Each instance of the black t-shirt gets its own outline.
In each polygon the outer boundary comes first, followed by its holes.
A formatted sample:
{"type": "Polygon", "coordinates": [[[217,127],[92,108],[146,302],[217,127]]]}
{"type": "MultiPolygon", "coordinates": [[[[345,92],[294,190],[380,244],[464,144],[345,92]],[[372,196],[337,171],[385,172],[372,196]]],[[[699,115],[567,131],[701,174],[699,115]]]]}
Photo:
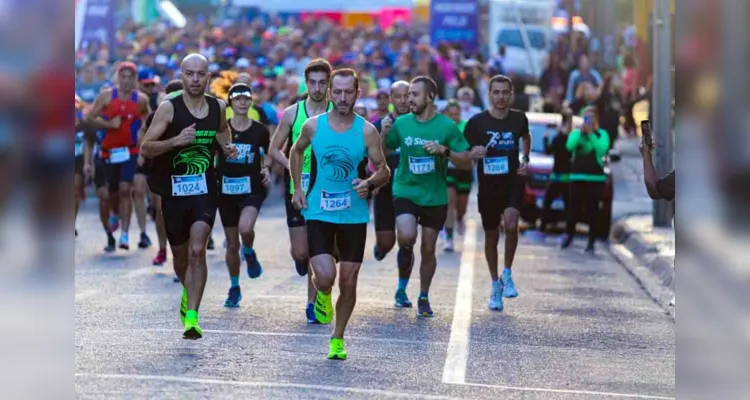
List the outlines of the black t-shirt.
{"type": "Polygon", "coordinates": [[[205,99],[208,105],[209,111],[206,117],[199,119],[192,115],[185,103],[182,94],[169,100],[172,104],[174,111],[173,119],[168,125],[161,139],[165,140],[178,136],[183,129],[195,124],[196,136],[192,143],[171,150],[166,153],[154,158],[152,170],[148,177],[148,182],[152,191],[164,197],[170,197],[177,196],[181,197],[218,194],[217,183],[213,162],[213,153],[216,141],[215,137],[221,122],[221,108],[217,99],[209,95],[205,95],[205,99]]]}
{"type": "Polygon", "coordinates": [[[528,120],[524,112],[510,109],[506,118],[498,119],[494,117],[487,111],[477,114],[468,121],[464,130],[464,134],[470,146],[485,146],[487,150],[486,157],[478,162],[477,170],[479,194],[489,193],[500,184],[506,183],[508,178],[515,175],[520,165],[519,155],[520,141],[521,137],[529,132],[528,120]]]}
{"type": "Polygon", "coordinates": [[[233,125],[232,120],[228,121],[232,134],[232,142],[236,147],[238,151],[238,155],[236,159],[228,160],[223,152],[219,150],[217,160],[217,169],[219,176],[220,183],[222,183],[224,177],[238,178],[243,177],[249,177],[250,181],[251,194],[255,194],[266,195],[266,188],[262,183],[263,178],[261,174],[262,164],[262,160],[268,149],[270,140],[270,133],[267,126],[257,121],[253,121],[249,127],[243,131],[238,131],[233,125]]]}

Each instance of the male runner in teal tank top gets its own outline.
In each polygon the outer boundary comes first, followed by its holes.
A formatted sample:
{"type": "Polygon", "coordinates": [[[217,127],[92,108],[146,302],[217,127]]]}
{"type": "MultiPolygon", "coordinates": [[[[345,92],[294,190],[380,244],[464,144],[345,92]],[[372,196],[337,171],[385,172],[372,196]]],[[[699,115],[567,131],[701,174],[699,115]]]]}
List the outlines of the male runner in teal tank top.
{"type": "MultiPolygon", "coordinates": [[[[294,144],[300,135],[302,126],[308,119],[324,113],[332,108],[326,95],[332,69],[328,61],[321,59],[316,59],[308,63],[304,72],[306,84],[309,92],[306,100],[301,101],[286,108],[273,136],[269,148],[269,156],[266,165],[270,167],[272,160],[277,162],[289,170],[289,161],[282,149],[288,141],[290,147],[294,144]]],[[[305,219],[298,209],[293,208],[291,200],[292,186],[291,178],[285,181],[285,197],[287,220],[291,245],[291,254],[295,262],[296,269],[299,275],[303,276],[307,274],[309,261],[307,242],[307,231],[305,219]]],[[[306,309],[307,322],[311,324],[316,323],[313,307],[313,303],[315,299],[315,289],[312,284],[312,280],[308,277],[308,299],[306,309]]],[[[306,189],[309,182],[309,151],[305,156],[305,162],[303,166],[302,188],[306,189]]]]}
{"type": "Polygon", "coordinates": [[[373,189],[386,183],[390,175],[382,150],[380,136],[374,126],[353,112],[355,102],[359,94],[359,80],[355,72],[349,68],[333,71],[329,96],[335,104],[335,109],[319,116],[310,119],[303,125],[301,134],[291,149],[290,170],[294,184],[293,205],[301,210],[307,221],[309,254],[311,258],[313,281],[317,290],[314,312],[318,323],[327,324],[333,320],[334,309],[330,297],[337,273],[333,247],[338,247],[340,266],[340,293],[336,309],[338,313],[329,346],[329,359],[346,359],[347,354],[344,348],[343,334],[356,302],[357,278],[364,254],[369,216],[368,198],[373,189]],[[311,176],[308,191],[303,190],[301,179],[305,154],[311,148],[311,176]],[[366,181],[358,177],[358,166],[364,158],[369,158],[375,168],[375,173],[366,181]]]}

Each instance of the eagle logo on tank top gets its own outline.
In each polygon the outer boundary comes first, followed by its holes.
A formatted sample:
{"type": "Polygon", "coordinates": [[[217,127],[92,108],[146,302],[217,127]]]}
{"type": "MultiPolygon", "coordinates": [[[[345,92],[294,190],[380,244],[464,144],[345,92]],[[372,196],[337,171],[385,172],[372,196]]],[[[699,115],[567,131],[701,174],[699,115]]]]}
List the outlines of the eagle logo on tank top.
{"type": "Polygon", "coordinates": [[[355,168],[355,166],[351,159],[350,155],[346,148],[341,146],[330,146],[326,151],[324,155],[321,159],[320,165],[325,171],[327,178],[334,181],[344,181],[348,179],[355,168]]]}
{"type": "Polygon", "coordinates": [[[186,169],[185,175],[193,175],[205,173],[210,163],[211,155],[209,149],[205,146],[193,146],[182,150],[174,157],[172,166],[176,168],[179,165],[184,164],[186,169]]]}

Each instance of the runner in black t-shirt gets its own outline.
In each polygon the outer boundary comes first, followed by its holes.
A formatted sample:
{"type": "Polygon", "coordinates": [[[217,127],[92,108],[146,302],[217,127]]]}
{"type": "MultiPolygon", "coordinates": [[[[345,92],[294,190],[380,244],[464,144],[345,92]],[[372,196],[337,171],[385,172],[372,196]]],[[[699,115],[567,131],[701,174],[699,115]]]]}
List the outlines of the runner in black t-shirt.
{"type": "Polygon", "coordinates": [[[518,230],[519,210],[522,199],[525,182],[525,170],[529,160],[530,142],[529,124],[524,112],[508,109],[512,102],[514,89],[510,78],[498,74],[490,80],[489,95],[491,106],[489,110],[476,115],[468,121],[464,133],[471,148],[471,157],[478,161],[477,171],[478,177],[478,206],[485,234],[485,254],[492,279],[492,289],[488,307],[499,311],[503,309],[502,297],[518,297],[511,275],[511,269],[518,241],[518,230]],[[502,280],[498,279],[498,257],[497,248],[500,232],[500,221],[504,222],[505,240],[505,268],[502,276],[502,280]],[[519,161],[520,139],[523,139],[523,160],[519,161]]]}
{"type": "Polygon", "coordinates": [[[202,330],[199,325],[198,311],[207,279],[206,243],[214,221],[218,190],[212,159],[212,153],[217,142],[230,159],[236,157],[237,149],[231,142],[231,135],[226,119],[225,103],[204,93],[210,76],[207,59],[200,54],[190,54],[183,59],[181,66],[181,79],[185,87],[180,95],[162,103],[157,110],[152,123],[143,139],[141,147],[144,157],[153,159],[153,165],[148,178],[149,188],[161,196],[168,240],[172,249],[175,271],[184,286],[180,310],[185,329],[183,338],[188,339],[202,338],[202,330]]]}
{"type": "Polygon", "coordinates": [[[270,135],[268,128],[263,123],[248,118],[248,111],[252,104],[252,91],[249,85],[240,83],[232,86],[228,94],[228,101],[235,113],[228,123],[232,133],[232,142],[239,151],[236,159],[228,159],[222,152],[218,157],[218,177],[221,188],[221,194],[219,198],[219,210],[226,237],[226,261],[229,271],[231,284],[227,299],[224,304],[225,307],[238,307],[242,297],[239,282],[240,256],[240,242],[242,246],[242,253],[247,263],[247,275],[254,280],[262,274],[262,268],[253,249],[254,227],[262,204],[266,197],[269,180],[269,167],[262,162],[269,145],[270,135]]]}

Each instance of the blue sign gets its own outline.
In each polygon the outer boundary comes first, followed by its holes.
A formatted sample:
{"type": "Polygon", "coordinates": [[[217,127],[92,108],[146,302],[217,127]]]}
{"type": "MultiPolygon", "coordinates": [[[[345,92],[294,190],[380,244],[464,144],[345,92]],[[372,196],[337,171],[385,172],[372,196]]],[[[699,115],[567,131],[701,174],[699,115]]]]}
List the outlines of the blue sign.
{"type": "Polygon", "coordinates": [[[478,0],[432,0],[430,7],[430,19],[431,37],[434,45],[442,41],[461,44],[465,52],[474,53],[478,48],[479,33],[478,22],[479,7],[478,0]]]}
{"type": "Polygon", "coordinates": [[[85,9],[82,22],[81,41],[84,45],[81,47],[86,47],[94,43],[98,43],[108,46],[108,48],[113,49],[116,43],[116,31],[115,10],[116,4],[114,0],[81,0],[85,9]]]}

